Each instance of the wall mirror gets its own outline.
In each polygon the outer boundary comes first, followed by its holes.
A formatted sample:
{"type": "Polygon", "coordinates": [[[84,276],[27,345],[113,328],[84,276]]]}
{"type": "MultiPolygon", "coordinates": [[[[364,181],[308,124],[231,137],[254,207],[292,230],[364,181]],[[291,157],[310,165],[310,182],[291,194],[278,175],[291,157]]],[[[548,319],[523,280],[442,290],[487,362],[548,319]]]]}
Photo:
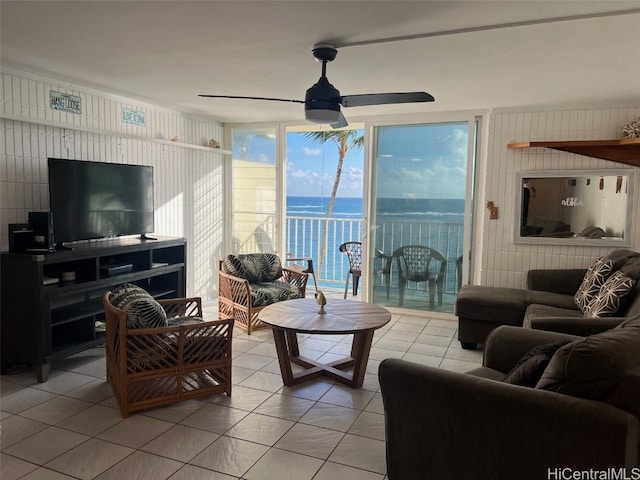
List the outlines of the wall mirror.
{"type": "Polygon", "coordinates": [[[570,244],[596,246],[612,246],[627,247],[631,245],[633,215],[635,170],[629,169],[614,170],[533,172],[521,172],[516,175],[517,181],[515,236],[515,243],[570,244]]]}

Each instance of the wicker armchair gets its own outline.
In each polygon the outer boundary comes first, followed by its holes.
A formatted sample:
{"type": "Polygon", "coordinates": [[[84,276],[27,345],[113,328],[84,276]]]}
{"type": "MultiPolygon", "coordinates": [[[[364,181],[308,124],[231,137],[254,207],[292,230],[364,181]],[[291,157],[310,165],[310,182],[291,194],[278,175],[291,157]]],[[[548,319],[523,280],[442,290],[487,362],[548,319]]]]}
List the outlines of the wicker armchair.
{"type": "Polygon", "coordinates": [[[202,321],[201,298],[182,298],[161,300],[157,302],[166,313],[168,326],[151,328],[128,328],[127,323],[131,321],[131,314],[114,306],[111,302],[111,292],[106,292],[103,297],[106,320],[106,344],[107,380],[111,385],[123,418],[136,411],[223,392],[230,396],[232,384],[231,373],[231,354],[233,319],[202,321]]]}
{"type": "Polygon", "coordinates": [[[243,255],[229,255],[224,259],[219,261],[218,309],[220,318],[234,318],[237,326],[243,329],[250,335],[253,330],[269,327],[258,319],[258,312],[267,305],[280,301],[305,297],[308,274],[298,268],[292,268],[282,267],[280,259],[277,255],[269,253],[258,253],[243,255]]]}

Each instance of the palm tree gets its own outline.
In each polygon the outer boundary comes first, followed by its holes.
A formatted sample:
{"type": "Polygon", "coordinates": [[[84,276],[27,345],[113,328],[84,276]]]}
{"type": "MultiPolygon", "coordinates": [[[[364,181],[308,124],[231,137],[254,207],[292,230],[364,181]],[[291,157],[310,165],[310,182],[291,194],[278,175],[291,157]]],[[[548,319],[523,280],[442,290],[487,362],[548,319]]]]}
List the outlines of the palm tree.
{"type": "Polygon", "coordinates": [[[318,262],[318,271],[321,271],[327,241],[329,222],[334,205],[341,177],[344,159],[349,149],[361,149],[364,144],[364,135],[360,134],[357,130],[334,130],[330,131],[324,131],[308,132],[304,134],[305,137],[322,144],[332,140],[336,145],[338,149],[338,160],[336,172],[331,194],[327,207],[322,241],[320,247],[318,262]]]}

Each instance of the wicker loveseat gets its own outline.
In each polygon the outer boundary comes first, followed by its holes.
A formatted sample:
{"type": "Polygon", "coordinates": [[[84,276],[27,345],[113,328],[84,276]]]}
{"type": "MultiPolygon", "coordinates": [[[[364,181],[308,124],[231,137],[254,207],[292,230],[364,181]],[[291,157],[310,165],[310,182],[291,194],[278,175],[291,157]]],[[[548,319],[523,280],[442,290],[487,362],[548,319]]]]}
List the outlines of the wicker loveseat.
{"type": "Polygon", "coordinates": [[[250,335],[253,330],[268,327],[257,319],[259,311],[266,306],[276,302],[305,297],[308,274],[299,269],[283,267],[280,259],[276,254],[268,253],[255,253],[242,255],[230,255],[219,261],[219,281],[218,304],[220,318],[234,318],[237,326],[241,327],[250,335]]]}
{"type": "Polygon", "coordinates": [[[125,284],[103,295],[106,323],[106,344],[107,380],[111,385],[123,418],[135,411],[218,393],[231,394],[231,354],[233,319],[202,321],[201,299],[197,297],[168,299],[155,301],[146,291],[129,284],[125,284]]]}

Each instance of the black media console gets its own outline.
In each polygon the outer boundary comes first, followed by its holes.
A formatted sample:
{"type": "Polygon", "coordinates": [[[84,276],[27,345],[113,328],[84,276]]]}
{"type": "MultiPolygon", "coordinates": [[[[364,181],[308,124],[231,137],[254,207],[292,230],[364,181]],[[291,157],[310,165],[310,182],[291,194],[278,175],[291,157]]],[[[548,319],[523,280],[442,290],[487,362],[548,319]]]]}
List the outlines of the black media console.
{"type": "Polygon", "coordinates": [[[11,363],[31,364],[34,368],[39,382],[47,381],[52,358],[65,357],[94,346],[104,344],[102,294],[115,286],[128,281],[141,286],[158,298],[184,297],[186,290],[185,263],[185,239],[162,237],[152,241],[126,237],[78,244],[71,249],[48,254],[1,253],[1,296],[0,300],[1,352],[1,370],[4,375],[11,363]]]}

